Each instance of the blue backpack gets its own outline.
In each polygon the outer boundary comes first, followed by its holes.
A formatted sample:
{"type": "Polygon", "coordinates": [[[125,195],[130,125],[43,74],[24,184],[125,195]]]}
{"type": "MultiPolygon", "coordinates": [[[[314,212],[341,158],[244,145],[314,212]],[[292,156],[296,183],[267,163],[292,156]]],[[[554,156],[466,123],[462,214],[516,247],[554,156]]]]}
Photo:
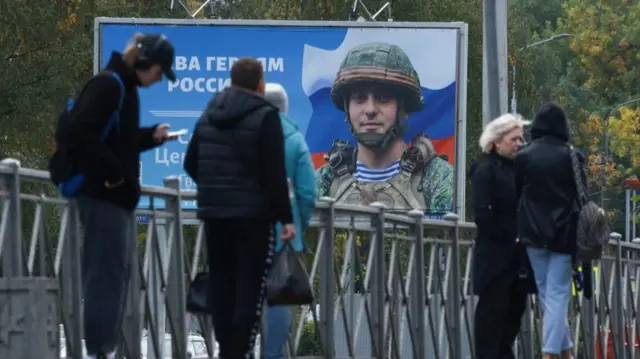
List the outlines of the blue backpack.
{"type": "MultiPolygon", "coordinates": [[[[84,173],[77,171],[69,152],[68,139],[73,119],[73,110],[76,103],[76,99],[72,98],[68,100],[66,108],[60,115],[57,122],[55,133],[56,150],[49,162],[49,168],[51,179],[57,186],[61,195],[66,198],[73,198],[78,195],[85,179],[84,173]]],[[[118,107],[113,113],[107,124],[103,130],[100,137],[100,141],[104,142],[114,127],[119,131],[120,112],[123,106],[126,89],[120,76],[114,72],[105,72],[102,74],[109,74],[117,80],[120,86],[120,94],[118,107]]],[[[81,92],[82,94],[91,81],[90,81],[81,92]]]]}

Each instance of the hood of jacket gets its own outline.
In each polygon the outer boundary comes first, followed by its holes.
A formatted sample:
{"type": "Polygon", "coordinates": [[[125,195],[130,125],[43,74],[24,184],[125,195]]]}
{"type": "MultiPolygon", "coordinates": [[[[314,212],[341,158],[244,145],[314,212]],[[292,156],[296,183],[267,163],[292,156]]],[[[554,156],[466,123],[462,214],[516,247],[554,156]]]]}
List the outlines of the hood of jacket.
{"type": "Polygon", "coordinates": [[[283,129],[283,132],[285,139],[293,135],[298,132],[298,128],[297,124],[293,121],[285,114],[281,112],[279,115],[281,120],[281,124],[283,129]]]}
{"type": "Polygon", "coordinates": [[[531,131],[531,139],[533,140],[547,136],[551,136],[559,139],[565,142],[569,141],[570,134],[569,125],[565,114],[561,106],[553,103],[548,103],[541,106],[536,115],[530,131],[531,131]]]}
{"type": "Polygon", "coordinates": [[[140,86],[139,79],[135,70],[127,65],[124,61],[121,53],[113,51],[106,67],[105,66],[105,70],[109,70],[114,72],[118,74],[123,81],[124,85],[130,88],[133,87],[140,86]]]}
{"type": "Polygon", "coordinates": [[[209,122],[214,126],[221,129],[233,127],[247,116],[259,109],[266,106],[276,109],[273,105],[257,94],[244,90],[233,87],[229,87],[212,99],[208,105],[206,110],[206,114],[209,122]]]}

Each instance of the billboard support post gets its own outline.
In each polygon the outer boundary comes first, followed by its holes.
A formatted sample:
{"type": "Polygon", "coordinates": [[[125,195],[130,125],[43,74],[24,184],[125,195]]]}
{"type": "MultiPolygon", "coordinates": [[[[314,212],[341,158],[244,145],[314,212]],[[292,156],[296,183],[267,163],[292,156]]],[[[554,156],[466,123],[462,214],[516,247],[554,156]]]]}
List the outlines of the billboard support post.
{"type": "Polygon", "coordinates": [[[466,161],[467,139],[467,92],[468,58],[468,25],[464,24],[462,30],[459,34],[458,43],[458,53],[459,59],[456,82],[458,87],[456,111],[458,111],[456,117],[456,133],[455,137],[456,143],[455,162],[456,176],[454,193],[455,212],[463,221],[466,217],[465,199],[466,185],[466,161]]]}
{"type": "Polygon", "coordinates": [[[351,22],[355,18],[357,18],[357,8],[359,3],[363,8],[369,18],[370,21],[376,21],[377,16],[381,14],[386,8],[388,12],[388,21],[392,21],[391,2],[387,2],[377,11],[372,15],[362,0],[354,0],[353,5],[348,18],[351,22]]]}

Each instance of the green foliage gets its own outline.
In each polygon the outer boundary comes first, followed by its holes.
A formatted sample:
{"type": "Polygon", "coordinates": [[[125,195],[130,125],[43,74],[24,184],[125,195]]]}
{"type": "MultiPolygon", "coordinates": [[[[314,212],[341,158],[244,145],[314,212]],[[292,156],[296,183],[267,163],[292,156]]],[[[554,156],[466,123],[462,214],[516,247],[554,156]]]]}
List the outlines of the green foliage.
{"type": "Polygon", "coordinates": [[[315,324],[311,321],[304,323],[303,333],[299,344],[298,349],[296,356],[316,356],[322,353],[322,349],[320,339],[320,334],[317,329],[315,324]]]}

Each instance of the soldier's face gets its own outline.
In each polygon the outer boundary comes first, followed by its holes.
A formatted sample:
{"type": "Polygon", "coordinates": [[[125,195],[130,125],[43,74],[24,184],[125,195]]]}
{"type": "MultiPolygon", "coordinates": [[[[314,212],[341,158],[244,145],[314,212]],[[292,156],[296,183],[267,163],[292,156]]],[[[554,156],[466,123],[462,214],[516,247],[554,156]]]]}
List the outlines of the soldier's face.
{"type": "Polygon", "coordinates": [[[384,133],[390,129],[395,124],[398,107],[398,102],[391,92],[370,88],[351,92],[349,99],[349,116],[352,125],[357,133],[369,132],[384,133]]]}

